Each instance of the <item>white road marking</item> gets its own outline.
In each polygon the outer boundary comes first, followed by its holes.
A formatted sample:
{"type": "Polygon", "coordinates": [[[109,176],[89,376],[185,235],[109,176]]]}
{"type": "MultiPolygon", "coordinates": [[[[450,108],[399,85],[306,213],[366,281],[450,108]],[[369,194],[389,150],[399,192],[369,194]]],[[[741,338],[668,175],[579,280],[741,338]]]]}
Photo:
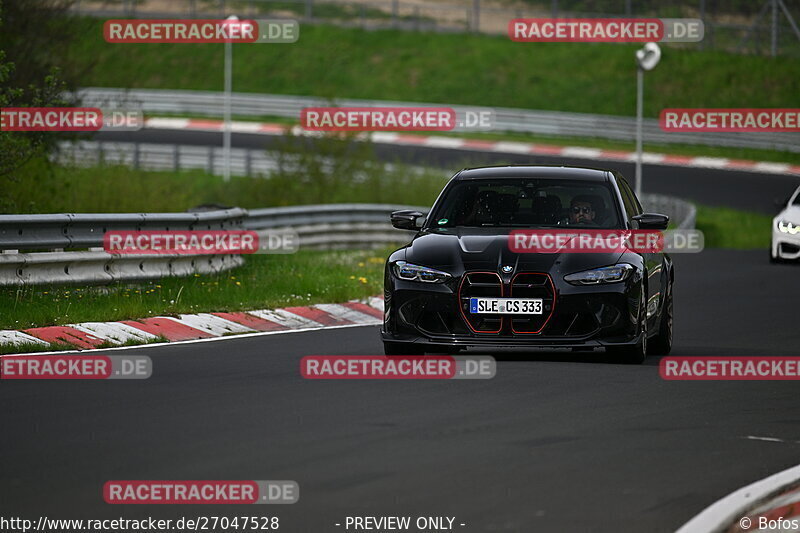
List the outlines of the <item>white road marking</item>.
{"type": "Polygon", "coordinates": [[[381,320],[375,317],[344,306],[339,304],[318,304],[313,306],[328,313],[337,318],[347,320],[354,323],[363,324],[377,324],[381,323],[381,320]]]}
{"type": "Polygon", "coordinates": [[[424,143],[424,145],[429,147],[448,148],[455,149],[463,147],[464,143],[464,139],[458,138],[438,136],[429,136],[424,143]]]}
{"type": "Polygon", "coordinates": [[[85,323],[69,324],[69,326],[107,341],[115,342],[120,344],[130,341],[137,341],[144,342],[156,340],[157,336],[129,325],[118,322],[83,322],[85,323]]]}
{"type": "Polygon", "coordinates": [[[368,297],[366,303],[372,307],[381,311],[384,312],[385,308],[384,299],[377,297],[368,297]]]}
{"type": "Polygon", "coordinates": [[[318,322],[312,320],[281,309],[274,310],[263,310],[249,311],[248,313],[256,316],[279,324],[292,329],[317,327],[323,325],[318,322]]]}
{"type": "Polygon", "coordinates": [[[523,153],[527,154],[531,153],[532,149],[532,145],[528,143],[516,142],[505,141],[502,141],[495,143],[491,150],[496,152],[523,153]]]}
{"type": "Polygon", "coordinates": [[[571,157],[593,159],[600,157],[602,152],[600,149],[577,147],[568,146],[568,147],[563,148],[560,155],[566,157],[571,157]]]}
{"type": "Polygon", "coordinates": [[[272,335],[307,332],[332,329],[339,329],[359,327],[366,327],[369,325],[363,324],[347,324],[349,325],[326,326],[322,326],[264,332],[249,333],[230,336],[216,337],[169,342],[146,344],[134,346],[122,346],[109,348],[105,348],[101,350],[72,350],[37,352],[33,353],[0,355],[0,359],[7,357],[18,357],[34,355],[60,355],[81,354],[85,355],[93,351],[98,353],[98,355],[103,354],[108,351],[118,351],[139,349],[146,348],[157,348],[204,342],[212,342],[272,335]]]}
{"type": "Polygon", "coordinates": [[[787,173],[790,169],[791,165],[782,163],[764,162],[759,162],[754,165],[753,169],[761,172],[781,174],[787,173]]]}
{"type": "Polygon", "coordinates": [[[244,333],[256,331],[251,328],[211,314],[204,313],[198,314],[182,314],[175,320],[189,326],[212,334],[218,336],[234,333],[244,333]]]}
{"type": "Polygon", "coordinates": [[[748,436],[750,435],[744,437],[745,439],[752,440],[762,441],[773,442],[782,442],[780,443],[786,442],[788,442],[783,439],[770,437],[748,436]]]}
{"type": "Polygon", "coordinates": [[[191,119],[178,118],[154,117],[146,119],[145,124],[145,128],[152,129],[187,129],[191,119]]]}
{"type": "Polygon", "coordinates": [[[23,344],[34,343],[32,344],[48,345],[49,343],[33,336],[20,331],[12,330],[0,330],[0,344],[8,344],[16,346],[23,344]]]}
{"type": "Polygon", "coordinates": [[[697,157],[693,159],[692,158],[690,166],[706,167],[711,168],[724,168],[729,164],[729,160],[725,158],[705,157],[697,157]]]}

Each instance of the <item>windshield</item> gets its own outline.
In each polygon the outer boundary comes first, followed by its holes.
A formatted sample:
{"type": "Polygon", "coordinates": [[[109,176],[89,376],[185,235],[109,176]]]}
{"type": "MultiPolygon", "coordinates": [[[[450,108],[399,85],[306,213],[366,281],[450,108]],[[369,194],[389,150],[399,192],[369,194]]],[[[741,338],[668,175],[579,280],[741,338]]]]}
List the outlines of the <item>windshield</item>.
{"type": "Polygon", "coordinates": [[[602,228],[608,229],[622,228],[609,184],[576,180],[534,179],[526,178],[502,178],[496,179],[462,181],[454,183],[437,204],[428,223],[429,229],[460,227],[520,227],[537,228],[560,227],[602,228]]]}

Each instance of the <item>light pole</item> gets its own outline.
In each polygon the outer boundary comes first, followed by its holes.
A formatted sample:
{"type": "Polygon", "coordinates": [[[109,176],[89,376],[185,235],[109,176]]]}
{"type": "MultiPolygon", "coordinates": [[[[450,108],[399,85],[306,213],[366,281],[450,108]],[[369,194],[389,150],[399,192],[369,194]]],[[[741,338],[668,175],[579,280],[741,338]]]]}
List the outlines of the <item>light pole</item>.
{"type": "MultiPolygon", "coordinates": [[[[231,39],[226,39],[225,43],[224,80],[224,119],[223,142],[223,156],[224,160],[223,177],[225,182],[230,181],[230,168],[231,158],[230,154],[231,148],[231,102],[232,80],[232,43],[231,39]]],[[[231,15],[226,19],[226,23],[235,23],[239,20],[237,16],[231,15]]]]}
{"type": "Polygon", "coordinates": [[[661,55],[660,47],[655,42],[649,42],[641,49],[637,50],[635,56],[637,64],[637,107],[636,130],[636,156],[635,179],[635,192],[638,198],[641,194],[642,184],[642,136],[643,94],[644,72],[652,70],[659,62],[661,55]]]}

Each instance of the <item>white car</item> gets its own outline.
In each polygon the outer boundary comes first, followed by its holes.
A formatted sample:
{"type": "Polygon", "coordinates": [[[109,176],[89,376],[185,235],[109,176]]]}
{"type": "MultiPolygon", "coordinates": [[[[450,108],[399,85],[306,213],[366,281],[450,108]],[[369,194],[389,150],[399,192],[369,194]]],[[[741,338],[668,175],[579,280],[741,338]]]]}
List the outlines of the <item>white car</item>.
{"type": "Polygon", "coordinates": [[[800,259],[800,187],[798,187],[791,196],[781,212],[773,219],[772,232],[772,241],[770,255],[771,262],[777,262],[783,260],[795,260],[800,259]]]}

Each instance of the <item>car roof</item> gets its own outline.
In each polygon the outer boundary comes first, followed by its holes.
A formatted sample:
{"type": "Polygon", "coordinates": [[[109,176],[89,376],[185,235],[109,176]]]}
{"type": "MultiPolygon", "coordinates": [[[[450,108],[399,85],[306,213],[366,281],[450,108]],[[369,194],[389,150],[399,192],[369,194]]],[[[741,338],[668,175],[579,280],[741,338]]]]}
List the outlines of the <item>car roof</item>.
{"type": "Polygon", "coordinates": [[[546,165],[506,165],[463,169],[452,178],[456,180],[519,178],[558,179],[568,179],[592,181],[607,181],[611,174],[609,170],[583,167],[546,165]]]}

